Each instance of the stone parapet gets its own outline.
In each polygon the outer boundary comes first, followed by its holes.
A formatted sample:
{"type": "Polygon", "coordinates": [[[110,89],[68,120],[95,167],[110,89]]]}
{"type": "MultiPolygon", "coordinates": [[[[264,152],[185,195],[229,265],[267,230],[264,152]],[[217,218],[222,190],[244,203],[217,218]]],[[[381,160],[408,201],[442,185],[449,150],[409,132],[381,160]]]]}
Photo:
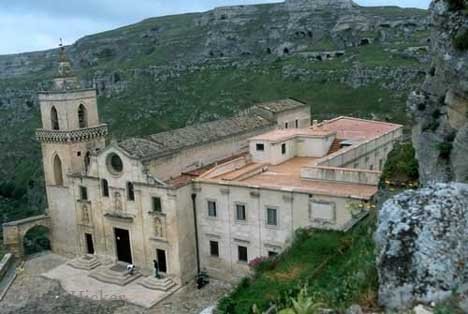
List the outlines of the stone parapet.
{"type": "Polygon", "coordinates": [[[103,124],[98,126],[68,131],[54,130],[36,129],[36,139],[41,142],[48,143],[69,143],[87,141],[95,139],[101,137],[105,137],[108,133],[108,128],[106,124],[103,124]]]}

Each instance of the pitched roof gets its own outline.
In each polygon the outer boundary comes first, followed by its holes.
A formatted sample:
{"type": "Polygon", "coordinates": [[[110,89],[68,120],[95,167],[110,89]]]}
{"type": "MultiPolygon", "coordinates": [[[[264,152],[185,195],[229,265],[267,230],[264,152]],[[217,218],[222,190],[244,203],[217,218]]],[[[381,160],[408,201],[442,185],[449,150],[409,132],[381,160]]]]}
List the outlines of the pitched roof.
{"type": "Polygon", "coordinates": [[[289,98],[287,99],[279,100],[261,103],[255,105],[254,107],[256,107],[269,111],[273,113],[277,113],[299,108],[306,106],[307,105],[299,101],[289,98]]]}
{"type": "Polygon", "coordinates": [[[195,145],[199,145],[215,141],[272,125],[273,122],[259,115],[254,115],[250,116],[237,116],[230,118],[199,124],[188,126],[183,128],[151,135],[144,138],[130,138],[117,144],[134,158],[144,160],[155,159],[195,145]]]}

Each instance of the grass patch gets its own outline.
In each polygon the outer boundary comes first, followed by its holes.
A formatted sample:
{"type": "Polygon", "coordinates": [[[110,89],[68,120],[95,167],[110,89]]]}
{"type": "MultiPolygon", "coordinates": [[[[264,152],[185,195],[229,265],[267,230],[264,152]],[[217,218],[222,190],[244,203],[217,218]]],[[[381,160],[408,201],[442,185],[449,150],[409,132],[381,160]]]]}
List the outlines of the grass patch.
{"type": "Polygon", "coordinates": [[[376,216],[372,214],[348,233],[325,231],[298,231],[294,242],[290,249],[275,259],[271,266],[259,269],[252,279],[244,279],[241,283],[231,294],[220,301],[218,309],[220,313],[241,314],[251,313],[254,303],[260,311],[264,311],[272,304],[277,304],[281,308],[290,306],[290,297],[295,297],[303,286],[307,283],[312,298],[315,303],[322,303],[337,309],[344,309],[354,303],[358,303],[368,308],[376,307],[377,274],[374,264],[375,260],[374,245],[372,238],[376,216]]]}

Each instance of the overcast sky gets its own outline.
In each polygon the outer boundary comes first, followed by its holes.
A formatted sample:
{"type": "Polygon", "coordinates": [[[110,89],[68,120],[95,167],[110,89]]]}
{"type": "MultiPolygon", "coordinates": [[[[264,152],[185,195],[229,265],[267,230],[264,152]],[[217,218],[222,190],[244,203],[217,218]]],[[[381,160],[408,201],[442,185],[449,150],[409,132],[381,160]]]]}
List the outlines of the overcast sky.
{"type": "MultiPolygon", "coordinates": [[[[215,7],[225,5],[282,2],[281,0],[0,0],[0,55],[4,54],[47,49],[56,47],[61,36],[66,44],[71,44],[82,36],[99,32],[136,22],[149,17],[188,12],[206,11],[215,7]]],[[[428,8],[430,0],[354,0],[361,5],[396,5],[410,7],[428,8]]]]}

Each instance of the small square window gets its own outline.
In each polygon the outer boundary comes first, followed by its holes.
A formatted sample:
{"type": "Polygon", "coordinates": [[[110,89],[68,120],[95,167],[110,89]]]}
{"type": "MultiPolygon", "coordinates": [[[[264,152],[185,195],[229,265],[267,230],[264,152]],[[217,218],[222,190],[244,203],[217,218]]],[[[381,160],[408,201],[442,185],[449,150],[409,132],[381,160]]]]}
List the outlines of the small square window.
{"type": "Polygon", "coordinates": [[[77,154],[78,157],[82,156],[81,155],[81,151],[78,151],[77,154]]]}
{"type": "Polygon", "coordinates": [[[257,143],[256,146],[256,150],[259,151],[264,151],[265,149],[264,144],[262,143],[257,143]]]}
{"type": "Polygon", "coordinates": [[[217,215],[217,209],[216,202],[214,201],[208,201],[208,216],[212,217],[216,217],[217,215]]]}
{"type": "Polygon", "coordinates": [[[159,197],[153,197],[152,199],[153,211],[156,212],[162,212],[161,198],[159,197]]]}
{"type": "Polygon", "coordinates": [[[274,257],[278,256],[278,253],[274,251],[268,251],[268,257],[274,257]]]}
{"type": "Polygon", "coordinates": [[[246,209],[245,205],[241,204],[236,204],[236,219],[240,221],[245,221],[246,219],[246,209]]]}
{"type": "Polygon", "coordinates": [[[80,186],[80,199],[83,200],[88,200],[88,196],[87,189],[85,186],[80,186]]]}
{"type": "Polygon", "coordinates": [[[219,257],[219,243],[216,241],[210,241],[210,255],[214,257],[219,257]]]}
{"type": "Polygon", "coordinates": [[[238,246],[238,260],[241,262],[248,262],[248,252],[247,247],[242,246],[238,246]]]}
{"type": "Polygon", "coordinates": [[[267,225],[275,226],[278,224],[277,213],[277,209],[273,208],[267,208],[267,225]]]}
{"type": "Polygon", "coordinates": [[[281,150],[282,154],[286,154],[286,145],[284,142],[281,147],[281,150]]]}

